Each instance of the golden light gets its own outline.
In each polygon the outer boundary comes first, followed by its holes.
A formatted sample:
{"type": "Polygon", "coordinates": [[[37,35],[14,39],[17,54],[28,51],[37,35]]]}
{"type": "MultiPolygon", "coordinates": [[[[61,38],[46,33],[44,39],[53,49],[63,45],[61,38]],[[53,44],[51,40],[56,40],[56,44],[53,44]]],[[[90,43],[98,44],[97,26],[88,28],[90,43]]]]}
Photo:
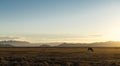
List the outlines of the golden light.
{"type": "Polygon", "coordinates": [[[120,41],[120,30],[117,26],[117,28],[111,29],[112,30],[108,32],[110,33],[107,34],[107,39],[114,41],[120,41]]]}

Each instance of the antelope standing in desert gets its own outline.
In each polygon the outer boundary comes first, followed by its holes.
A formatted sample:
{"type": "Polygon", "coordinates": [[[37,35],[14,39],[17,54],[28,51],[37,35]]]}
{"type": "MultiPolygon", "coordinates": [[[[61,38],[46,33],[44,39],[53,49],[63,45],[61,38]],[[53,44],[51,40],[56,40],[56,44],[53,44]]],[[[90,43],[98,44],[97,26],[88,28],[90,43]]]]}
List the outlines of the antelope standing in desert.
{"type": "Polygon", "coordinates": [[[88,46],[88,51],[93,52],[94,52],[93,48],[89,47],[88,46]]]}

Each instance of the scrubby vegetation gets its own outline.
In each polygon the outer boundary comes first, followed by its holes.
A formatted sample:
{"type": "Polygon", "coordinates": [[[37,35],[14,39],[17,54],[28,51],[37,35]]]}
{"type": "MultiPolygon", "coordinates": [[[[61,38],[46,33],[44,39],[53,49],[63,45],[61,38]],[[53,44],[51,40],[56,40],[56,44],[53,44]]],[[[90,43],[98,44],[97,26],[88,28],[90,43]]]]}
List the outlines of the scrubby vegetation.
{"type": "Polygon", "coordinates": [[[88,52],[87,49],[88,48],[0,48],[0,66],[120,66],[120,48],[94,48],[95,52],[88,52]],[[57,49],[55,50],[53,52],[53,49],[57,49]],[[35,49],[39,49],[40,50],[35,50],[35,49]],[[17,50],[14,49],[19,49],[17,50]],[[42,49],[47,49],[45,50],[42,49]],[[34,50],[32,51],[29,50],[34,50]],[[72,50],[70,51],[67,50],[72,50]],[[24,49],[24,51],[22,50],[24,49]],[[63,51],[64,50],[66,51],[63,51]]]}

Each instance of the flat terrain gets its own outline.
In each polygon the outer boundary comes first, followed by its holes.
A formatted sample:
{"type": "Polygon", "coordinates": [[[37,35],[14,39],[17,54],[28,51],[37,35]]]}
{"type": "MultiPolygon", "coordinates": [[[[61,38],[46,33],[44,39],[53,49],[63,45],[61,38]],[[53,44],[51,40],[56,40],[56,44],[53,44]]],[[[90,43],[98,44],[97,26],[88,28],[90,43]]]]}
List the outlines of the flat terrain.
{"type": "Polygon", "coordinates": [[[120,48],[93,48],[94,50],[94,52],[88,52],[87,48],[0,48],[0,66],[120,66],[120,48]]]}

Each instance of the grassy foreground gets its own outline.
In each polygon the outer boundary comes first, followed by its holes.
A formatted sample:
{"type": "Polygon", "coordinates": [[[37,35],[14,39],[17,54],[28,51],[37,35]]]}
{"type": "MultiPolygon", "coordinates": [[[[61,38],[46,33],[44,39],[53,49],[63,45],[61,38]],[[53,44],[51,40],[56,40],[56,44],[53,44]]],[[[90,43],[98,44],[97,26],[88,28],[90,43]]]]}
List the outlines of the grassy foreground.
{"type": "Polygon", "coordinates": [[[89,52],[88,53],[87,48],[25,48],[21,47],[23,48],[0,48],[0,66],[120,66],[120,48],[93,48],[94,50],[94,52],[89,52]]]}

